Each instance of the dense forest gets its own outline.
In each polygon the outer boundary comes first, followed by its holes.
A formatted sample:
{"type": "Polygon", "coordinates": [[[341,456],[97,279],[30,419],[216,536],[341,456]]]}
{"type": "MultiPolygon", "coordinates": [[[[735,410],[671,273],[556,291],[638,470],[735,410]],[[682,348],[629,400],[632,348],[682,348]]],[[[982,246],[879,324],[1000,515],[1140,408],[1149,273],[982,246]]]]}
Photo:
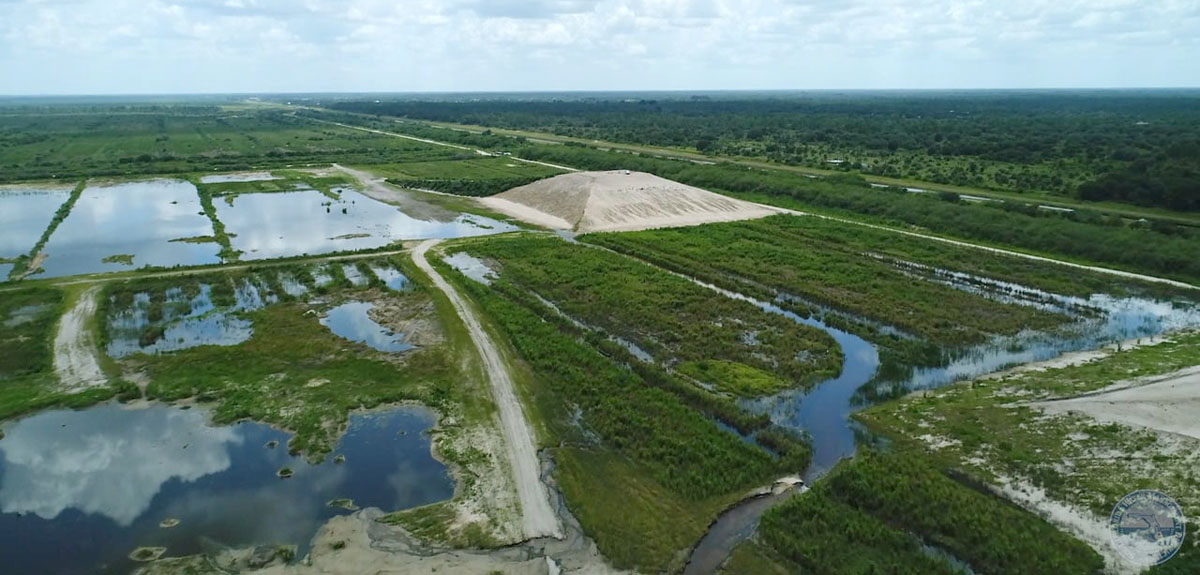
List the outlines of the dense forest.
{"type": "Polygon", "coordinates": [[[554,100],[386,101],[346,101],[330,104],[333,110],[543,132],[564,136],[686,149],[720,156],[760,158],[782,163],[1009,191],[1045,191],[1090,200],[1114,200],[1178,210],[1200,210],[1197,189],[1200,136],[1200,93],[1189,91],[1093,91],[1087,92],[869,93],[800,93],[753,97],[745,95],[697,96],[664,95],[617,99],[590,97],[554,100]]]}

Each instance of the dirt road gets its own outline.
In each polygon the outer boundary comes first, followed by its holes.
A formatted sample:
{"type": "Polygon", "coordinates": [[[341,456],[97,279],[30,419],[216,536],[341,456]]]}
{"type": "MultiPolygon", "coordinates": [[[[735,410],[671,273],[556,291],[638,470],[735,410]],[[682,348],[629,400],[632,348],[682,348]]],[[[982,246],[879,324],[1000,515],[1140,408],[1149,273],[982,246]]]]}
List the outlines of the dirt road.
{"type": "Polygon", "coordinates": [[[532,433],[515,392],[512,380],[498,350],[475,316],[472,310],[454,288],[445,281],[427,261],[426,252],[441,240],[428,240],[418,245],[412,252],[413,261],[447,297],[466,326],[483,362],[499,412],[502,429],[521,508],[524,534],[526,538],[549,537],[562,538],[562,528],[551,506],[548,492],[540,481],[538,457],[532,433]]]}
{"type": "Polygon", "coordinates": [[[62,385],[67,391],[74,392],[82,391],[93,386],[104,385],[107,381],[97,359],[98,352],[93,336],[86,326],[87,321],[96,313],[99,286],[92,286],[82,293],[73,308],[61,317],[54,341],[54,352],[53,365],[62,385]]]}

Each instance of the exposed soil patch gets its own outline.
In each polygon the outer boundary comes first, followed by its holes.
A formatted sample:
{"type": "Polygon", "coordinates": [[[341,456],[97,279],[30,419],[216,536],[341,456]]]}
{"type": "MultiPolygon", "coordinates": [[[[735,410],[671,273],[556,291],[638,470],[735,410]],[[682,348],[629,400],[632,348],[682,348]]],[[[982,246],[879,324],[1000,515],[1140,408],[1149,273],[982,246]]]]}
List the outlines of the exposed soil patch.
{"type": "Polygon", "coordinates": [[[65,314],[60,321],[59,328],[54,340],[54,367],[62,385],[68,392],[77,392],[91,387],[104,385],[107,381],[97,359],[98,351],[94,336],[87,327],[88,320],[96,314],[97,298],[100,286],[92,286],[82,293],[74,307],[65,314]]]}

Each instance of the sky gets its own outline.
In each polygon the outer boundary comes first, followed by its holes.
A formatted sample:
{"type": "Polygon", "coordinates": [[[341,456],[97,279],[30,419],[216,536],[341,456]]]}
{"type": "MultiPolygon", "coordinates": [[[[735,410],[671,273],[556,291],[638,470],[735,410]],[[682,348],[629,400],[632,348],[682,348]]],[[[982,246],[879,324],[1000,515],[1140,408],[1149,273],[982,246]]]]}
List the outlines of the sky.
{"type": "Polygon", "coordinates": [[[1200,0],[259,0],[0,0],[0,95],[89,94],[494,91],[1194,87],[1200,87],[1200,0]]]}

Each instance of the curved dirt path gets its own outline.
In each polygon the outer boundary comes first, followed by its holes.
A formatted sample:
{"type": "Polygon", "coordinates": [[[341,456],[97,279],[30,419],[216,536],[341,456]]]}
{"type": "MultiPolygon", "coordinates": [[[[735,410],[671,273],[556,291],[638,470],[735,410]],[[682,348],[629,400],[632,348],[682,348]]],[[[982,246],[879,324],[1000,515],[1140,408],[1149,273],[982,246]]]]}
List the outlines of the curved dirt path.
{"type": "Polygon", "coordinates": [[[500,415],[502,433],[504,437],[522,512],[522,527],[526,538],[550,537],[562,538],[562,528],[551,505],[548,492],[540,480],[540,467],[532,433],[515,392],[512,380],[498,350],[475,316],[472,310],[454,288],[445,281],[428,262],[425,253],[441,240],[428,240],[418,245],[412,252],[413,261],[448,298],[466,327],[484,365],[500,415]]]}
{"type": "Polygon", "coordinates": [[[96,313],[99,286],[93,286],[83,292],[74,306],[61,317],[55,338],[53,365],[62,385],[67,391],[74,392],[81,391],[94,386],[104,385],[107,381],[98,362],[96,344],[92,335],[86,326],[87,321],[96,313]]]}

